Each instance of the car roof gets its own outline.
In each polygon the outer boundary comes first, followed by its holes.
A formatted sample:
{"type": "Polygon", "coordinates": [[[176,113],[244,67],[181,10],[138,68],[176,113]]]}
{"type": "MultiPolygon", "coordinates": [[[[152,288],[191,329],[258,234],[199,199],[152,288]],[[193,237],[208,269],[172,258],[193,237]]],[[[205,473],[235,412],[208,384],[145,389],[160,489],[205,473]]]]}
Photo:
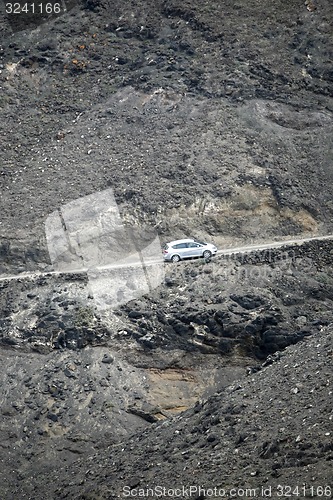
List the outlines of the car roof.
{"type": "Polygon", "coordinates": [[[192,242],[195,240],[193,239],[181,239],[179,240],[175,240],[167,243],[167,245],[172,245],[182,243],[192,242]]]}

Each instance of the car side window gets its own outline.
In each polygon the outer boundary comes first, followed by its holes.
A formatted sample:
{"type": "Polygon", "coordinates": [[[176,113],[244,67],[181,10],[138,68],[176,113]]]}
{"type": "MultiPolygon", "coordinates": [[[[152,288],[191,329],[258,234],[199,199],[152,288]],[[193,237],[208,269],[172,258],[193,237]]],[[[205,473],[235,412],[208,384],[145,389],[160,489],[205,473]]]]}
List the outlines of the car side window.
{"type": "Polygon", "coordinates": [[[182,244],[177,244],[172,247],[172,248],[177,249],[187,248],[187,247],[186,243],[180,243],[182,244]]]}
{"type": "Polygon", "coordinates": [[[192,248],[196,248],[200,246],[199,244],[192,242],[193,243],[189,243],[189,247],[192,248]]]}

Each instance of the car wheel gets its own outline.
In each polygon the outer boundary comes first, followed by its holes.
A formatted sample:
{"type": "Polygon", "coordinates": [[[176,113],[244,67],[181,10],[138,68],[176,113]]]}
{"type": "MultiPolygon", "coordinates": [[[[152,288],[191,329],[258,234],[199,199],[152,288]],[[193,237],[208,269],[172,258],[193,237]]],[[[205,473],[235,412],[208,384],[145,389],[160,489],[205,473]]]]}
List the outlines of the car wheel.
{"type": "Polygon", "coordinates": [[[203,254],[203,256],[205,259],[209,259],[212,255],[211,251],[207,250],[205,250],[203,254]]]}
{"type": "Polygon", "coordinates": [[[179,255],[176,254],[172,256],[171,259],[172,262],[179,262],[181,260],[179,255]]]}

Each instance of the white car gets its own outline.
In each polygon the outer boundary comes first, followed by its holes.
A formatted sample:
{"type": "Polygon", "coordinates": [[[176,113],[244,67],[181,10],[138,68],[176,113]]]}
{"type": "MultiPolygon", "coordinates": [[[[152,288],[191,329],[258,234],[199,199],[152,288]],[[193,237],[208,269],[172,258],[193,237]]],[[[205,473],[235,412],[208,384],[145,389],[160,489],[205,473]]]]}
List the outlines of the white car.
{"type": "Polygon", "coordinates": [[[165,244],[162,249],[164,260],[168,261],[177,262],[183,259],[197,257],[203,257],[208,259],[217,253],[217,247],[210,243],[202,242],[192,239],[184,239],[180,240],[176,240],[165,244]]]}

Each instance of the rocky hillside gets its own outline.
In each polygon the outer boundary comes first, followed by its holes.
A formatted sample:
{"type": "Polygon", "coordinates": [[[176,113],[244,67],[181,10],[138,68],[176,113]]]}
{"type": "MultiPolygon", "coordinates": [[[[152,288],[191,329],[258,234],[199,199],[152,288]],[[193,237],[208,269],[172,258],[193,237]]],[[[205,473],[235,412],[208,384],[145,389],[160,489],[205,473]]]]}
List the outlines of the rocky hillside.
{"type": "MultiPolygon", "coordinates": [[[[333,344],[332,327],[317,333],[304,343],[292,347],[266,361],[261,370],[216,393],[209,399],[200,401],[191,409],[181,415],[138,434],[119,446],[109,446],[94,456],[81,458],[69,467],[59,468],[55,473],[58,488],[33,488],[34,480],[30,477],[26,482],[30,487],[31,498],[43,498],[51,491],[54,498],[106,499],[130,496],[145,496],[149,490],[157,493],[170,492],[165,495],[198,498],[242,497],[247,496],[254,498],[286,498],[292,495],[299,498],[332,498],[332,461],[333,457],[332,428],[332,366],[333,344]]],[[[22,490],[18,487],[15,493],[20,494],[22,490]]]]}
{"type": "MultiPolygon", "coordinates": [[[[118,467],[104,477],[118,478],[117,492],[124,479],[132,480],[135,468],[135,485],[148,484],[150,478],[182,477],[183,460],[203,455],[198,449],[207,446],[213,448],[230,434],[235,441],[217,446],[238,455],[238,444],[243,442],[250,447],[258,440],[259,457],[272,447],[269,457],[288,475],[295,456],[307,456],[312,434],[308,435],[304,450],[301,442],[293,452],[293,433],[303,436],[303,425],[308,423],[301,408],[316,408],[315,418],[325,418],[326,433],[330,427],[331,340],[332,306],[332,242],[313,242],[306,245],[213,259],[209,264],[200,260],[167,267],[165,281],[153,293],[124,305],[112,312],[97,313],[88,297],[85,277],[69,275],[3,281],[1,286],[2,308],[1,360],[6,369],[1,374],[1,440],[4,460],[1,472],[1,497],[38,498],[68,498],[64,493],[51,489],[72,485],[69,498],[112,498],[115,485],[104,482],[94,468],[84,481],[77,474],[93,464],[104,469],[114,452],[113,466],[123,463],[123,474],[118,467]],[[151,459],[151,449],[161,453],[165,448],[161,436],[172,444],[180,424],[187,442],[175,446],[176,459],[170,459],[171,466],[146,476],[146,467],[134,460],[132,451],[119,461],[119,446],[133,448],[133,440],[137,441],[135,448],[145,463],[151,459]],[[269,442],[267,426],[278,435],[280,427],[286,428],[286,446],[269,442]],[[203,405],[204,428],[192,422],[201,407],[196,401],[208,398],[217,391],[221,393],[203,405]],[[232,398],[243,397],[242,386],[248,387],[243,398],[251,398],[251,410],[244,402],[235,404],[232,398]],[[50,469],[55,470],[53,487],[44,481],[50,469]],[[283,350],[291,344],[298,344],[295,350],[283,350]],[[274,418],[275,406],[271,408],[271,401],[280,407],[274,418]],[[286,427],[280,423],[283,414],[287,420],[286,427]],[[287,445],[291,458],[284,457],[287,445]],[[278,364],[262,369],[278,360],[278,364]],[[292,404],[299,406],[295,413],[292,404]],[[193,407],[190,413],[181,413],[193,407]],[[91,497],[85,491],[94,491],[91,497]]],[[[330,435],[324,433],[323,448],[318,448],[317,433],[314,438],[317,447],[309,460],[323,473],[331,468],[330,435]]],[[[209,467],[196,469],[196,477],[206,484],[207,478],[222,477],[204,454],[209,467]]],[[[304,466],[309,458],[300,459],[297,471],[299,480],[308,481],[318,473],[304,466]]],[[[243,458],[236,456],[233,468],[235,485],[243,475],[243,458]]],[[[265,479],[260,475],[246,484],[259,485],[265,479]]],[[[320,421],[311,423],[321,433],[320,421]]],[[[162,454],[155,463],[165,463],[162,454]]],[[[221,471],[230,472],[221,462],[221,471]]]]}
{"type": "MultiPolygon", "coordinates": [[[[2,141],[0,171],[0,356],[3,368],[0,375],[0,499],[106,499],[134,495],[142,488],[160,486],[169,489],[190,485],[220,489],[227,493],[191,491],[196,499],[226,497],[232,488],[255,488],[238,496],[265,497],[289,497],[289,490],[278,490],[278,484],[293,487],[293,496],[330,498],[332,459],[332,357],[333,243],[329,240],[215,257],[209,262],[199,259],[164,267],[165,276],[153,290],[115,307],[98,308],[91,291],[91,274],[73,267],[65,251],[61,256],[66,272],[55,274],[52,249],[61,239],[53,223],[57,218],[64,227],[64,207],[80,209],[84,201],[110,191],[119,231],[158,235],[161,242],[191,236],[215,242],[219,249],[333,233],[333,195],[332,3],[328,0],[299,1],[235,0],[167,0],[65,0],[58,15],[14,15],[0,11],[0,125],[2,141]]],[[[107,238],[96,238],[98,223],[85,211],[81,220],[90,224],[91,237],[85,239],[94,263],[108,264],[111,228],[105,227],[107,238]]],[[[129,277],[126,282],[128,293],[136,287],[129,277]]]]}
{"type": "Polygon", "coordinates": [[[331,168],[332,110],[331,34],[332,4],[327,0],[318,1],[315,10],[310,10],[301,2],[276,1],[268,6],[266,1],[228,2],[211,1],[206,3],[169,1],[123,2],[96,1],[69,2],[69,11],[34,28],[30,24],[22,32],[9,15],[1,18],[1,132],[2,140],[1,191],[2,265],[14,267],[35,267],[48,260],[44,238],[44,223],[48,215],[66,202],[112,187],[125,221],[153,224],[165,238],[192,234],[203,237],[214,237],[222,246],[238,239],[247,241],[307,233],[324,234],[332,228],[332,172],[331,168]]]}

